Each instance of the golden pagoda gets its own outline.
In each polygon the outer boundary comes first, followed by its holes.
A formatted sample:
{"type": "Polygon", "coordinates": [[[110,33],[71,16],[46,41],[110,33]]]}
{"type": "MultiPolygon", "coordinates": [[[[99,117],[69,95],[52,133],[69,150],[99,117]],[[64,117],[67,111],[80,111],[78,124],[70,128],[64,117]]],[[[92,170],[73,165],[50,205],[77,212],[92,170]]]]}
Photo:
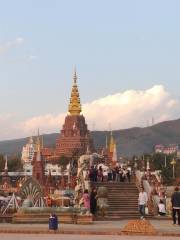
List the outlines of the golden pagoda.
{"type": "Polygon", "coordinates": [[[90,151],[93,151],[94,149],[92,140],[84,117],[81,113],[81,106],[78,88],[77,83],[77,79],[76,70],[74,70],[73,80],[73,84],[71,92],[70,101],[68,108],[69,113],[66,117],[59,136],[56,141],[56,155],[59,156],[63,156],[72,157],[73,155],[77,155],[79,156],[86,153],[88,147],[90,151]]]}
{"type": "Polygon", "coordinates": [[[111,134],[109,144],[108,158],[109,158],[108,160],[110,165],[112,166],[116,164],[117,160],[117,149],[116,142],[113,136],[112,132],[111,130],[111,134]]]}
{"type": "Polygon", "coordinates": [[[71,115],[80,115],[81,110],[81,106],[80,101],[78,88],[77,83],[77,77],[76,70],[74,71],[73,82],[74,80],[71,93],[70,102],[68,110],[71,115]]]}
{"type": "Polygon", "coordinates": [[[109,145],[109,152],[112,153],[113,153],[114,149],[116,145],[112,132],[111,130],[111,133],[109,145]]]}

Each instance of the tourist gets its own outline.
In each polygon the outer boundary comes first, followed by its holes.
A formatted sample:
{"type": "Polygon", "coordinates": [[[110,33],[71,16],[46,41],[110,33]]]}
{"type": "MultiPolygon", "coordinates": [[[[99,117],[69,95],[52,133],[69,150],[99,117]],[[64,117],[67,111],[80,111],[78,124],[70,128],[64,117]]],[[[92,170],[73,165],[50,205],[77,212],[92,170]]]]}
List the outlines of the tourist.
{"type": "Polygon", "coordinates": [[[142,186],[140,189],[138,200],[139,210],[141,217],[141,219],[144,219],[145,217],[145,207],[147,204],[148,198],[147,194],[144,190],[142,186]]]}
{"type": "Polygon", "coordinates": [[[56,215],[57,214],[51,213],[49,219],[49,228],[50,230],[54,230],[54,231],[58,229],[58,219],[56,215]]]}
{"type": "Polygon", "coordinates": [[[173,224],[176,224],[176,214],[177,212],[178,221],[178,225],[180,225],[180,196],[179,187],[177,187],[179,186],[175,187],[174,192],[171,197],[172,209],[173,224]]]}
{"type": "Polygon", "coordinates": [[[116,179],[116,171],[114,167],[112,170],[112,178],[114,182],[116,179]]]}
{"type": "Polygon", "coordinates": [[[160,199],[160,201],[158,205],[158,213],[161,217],[162,216],[166,215],[165,205],[162,199],[160,199]]]}
{"type": "Polygon", "coordinates": [[[120,182],[123,182],[124,178],[123,177],[123,171],[121,167],[120,166],[119,172],[120,178],[120,182]]]}
{"type": "Polygon", "coordinates": [[[123,168],[122,173],[122,181],[125,182],[127,178],[127,172],[125,168],[123,168]]]}
{"type": "Polygon", "coordinates": [[[94,166],[93,169],[93,182],[97,182],[97,177],[98,173],[97,166],[94,166]]]}
{"type": "Polygon", "coordinates": [[[85,208],[90,211],[90,197],[87,189],[85,189],[84,192],[82,199],[83,197],[83,203],[85,208]]]}
{"type": "Polygon", "coordinates": [[[127,173],[126,174],[128,182],[130,182],[131,174],[131,173],[130,169],[127,169],[127,173]]]}
{"type": "Polygon", "coordinates": [[[97,194],[97,189],[95,188],[93,188],[90,195],[90,211],[94,216],[96,214],[97,206],[97,198],[96,200],[97,194]]]}
{"type": "Polygon", "coordinates": [[[117,166],[115,167],[116,177],[116,182],[119,182],[120,180],[119,167],[117,166]]]}
{"type": "Polygon", "coordinates": [[[103,176],[104,178],[103,174],[103,171],[102,166],[99,166],[98,173],[98,181],[103,182],[103,176]]]}
{"type": "Polygon", "coordinates": [[[112,169],[109,167],[108,166],[107,173],[107,181],[112,181],[112,169]]]}
{"type": "Polygon", "coordinates": [[[94,181],[94,167],[92,165],[89,171],[89,177],[90,181],[94,181]]]}

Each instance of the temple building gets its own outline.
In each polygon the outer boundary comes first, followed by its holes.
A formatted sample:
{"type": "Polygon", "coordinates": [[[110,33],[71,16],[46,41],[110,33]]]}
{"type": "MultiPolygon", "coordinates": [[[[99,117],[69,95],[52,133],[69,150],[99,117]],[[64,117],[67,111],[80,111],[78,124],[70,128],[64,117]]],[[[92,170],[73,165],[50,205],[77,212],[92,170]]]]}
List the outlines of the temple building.
{"type": "Polygon", "coordinates": [[[31,163],[32,159],[33,161],[33,156],[36,149],[36,143],[34,143],[33,137],[30,137],[28,143],[24,146],[23,147],[22,151],[22,155],[21,159],[23,163],[31,163]]]}
{"type": "Polygon", "coordinates": [[[10,182],[10,178],[8,172],[8,164],[7,155],[5,158],[5,162],[4,173],[2,175],[2,181],[3,185],[8,186],[10,182]]]}
{"type": "Polygon", "coordinates": [[[81,113],[81,106],[78,88],[77,83],[77,79],[76,70],[74,73],[73,79],[73,83],[70,100],[68,111],[69,111],[69,114],[67,115],[59,137],[56,141],[56,151],[55,151],[57,156],[63,156],[71,157],[74,155],[78,155],[78,156],[86,153],[87,149],[88,149],[93,152],[93,143],[91,138],[90,137],[90,133],[87,127],[84,116],[81,113]]]}
{"type": "Polygon", "coordinates": [[[41,144],[39,134],[38,136],[37,141],[36,145],[37,143],[37,148],[35,152],[34,153],[32,163],[33,168],[32,169],[32,176],[42,185],[44,185],[45,181],[45,171],[44,160],[42,156],[41,148],[41,144]]]}
{"type": "Polygon", "coordinates": [[[102,151],[102,155],[105,157],[106,161],[105,161],[107,165],[115,166],[116,165],[118,161],[117,152],[117,146],[116,142],[112,133],[112,130],[111,133],[109,141],[108,140],[106,136],[106,146],[102,151]]]}

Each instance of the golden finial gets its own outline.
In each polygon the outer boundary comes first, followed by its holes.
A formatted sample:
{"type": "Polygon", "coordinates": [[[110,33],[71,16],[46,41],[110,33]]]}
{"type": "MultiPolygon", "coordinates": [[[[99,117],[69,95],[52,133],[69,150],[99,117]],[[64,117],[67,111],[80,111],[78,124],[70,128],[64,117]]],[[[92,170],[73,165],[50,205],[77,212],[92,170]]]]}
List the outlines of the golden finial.
{"type": "Polygon", "coordinates": [[[38,133],[36,142],[37,148],[37,152],[40,152],[41,148],[41,143],[40,139],[39,128],[38,129],[38,133]]]}
{"type": "Polygon", "coordinates": [[[76,69],[74,69],[73,82],[73,84],[71,94],[69,107],[68,109],[70,114],[73,115],[79,115],[81,111],[81,106],[80,102],[79,93],[77,85],[77,78],[76,69]]]}
{"type": "Polygon", "coordinates": [[[74,74],[73,76],[74,84],[78,83],[77,82],[77,78],[76,67],[74,67],[74,74]]]}

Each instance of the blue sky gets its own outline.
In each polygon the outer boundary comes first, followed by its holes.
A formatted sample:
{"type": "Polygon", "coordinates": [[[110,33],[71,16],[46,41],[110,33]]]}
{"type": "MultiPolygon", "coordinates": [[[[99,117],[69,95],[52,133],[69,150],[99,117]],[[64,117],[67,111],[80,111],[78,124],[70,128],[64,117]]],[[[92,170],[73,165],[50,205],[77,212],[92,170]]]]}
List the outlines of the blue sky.
{"type": "MultiPolygon", "coordinates": [[[[76,65],[78,77],[78,82],[82,103],[87,103],[119,93],[124,94],[126,90],[141,91],[147,91],[160,84],[162,96],[164,93],[169,101],[175,101],[179,105],[180,71],[180,16],[179,12],[180,6],[180,1],[171,0],[145,1],[128,0],[124,1],[118,0],[93,0],[89,1],[81,0],[25,0],[7,1],[0,0],[0,78],[1,90],[0,113],[0,139],[16,138],[33,133],[33,128],[40,127],[41,121],[35,123],[30,131],[24,130],[21,124],[39,116],[43,117],[50,113],[57,120],[57,116],[66,112],[72,83],[72,76],[74,65],[76,65]]],[[[177,107],[171,114],[168,109],[161,116],[157,116],[158,121],[178,117],[177,107]]],[[[60,125],[49,128],[43,128],[43,132],[59,131],[60,125]]],[[[114,128],[131,127],[130,121],[127,125],[122,123],[114,124],[114,128]]],[[[142,115],[143,121],[136,120],[133,124],[141,126],[148,120],[142,115]]],[[[89,124],[98,122],[97,113],[89,124]]],[[[136,92],[138,97],[140,92],[136,92]]],[[[152,111],[151,115],[156,115],[152,111]]],[[[112,121],[108,118],[107,122],[112,121]]]]}

